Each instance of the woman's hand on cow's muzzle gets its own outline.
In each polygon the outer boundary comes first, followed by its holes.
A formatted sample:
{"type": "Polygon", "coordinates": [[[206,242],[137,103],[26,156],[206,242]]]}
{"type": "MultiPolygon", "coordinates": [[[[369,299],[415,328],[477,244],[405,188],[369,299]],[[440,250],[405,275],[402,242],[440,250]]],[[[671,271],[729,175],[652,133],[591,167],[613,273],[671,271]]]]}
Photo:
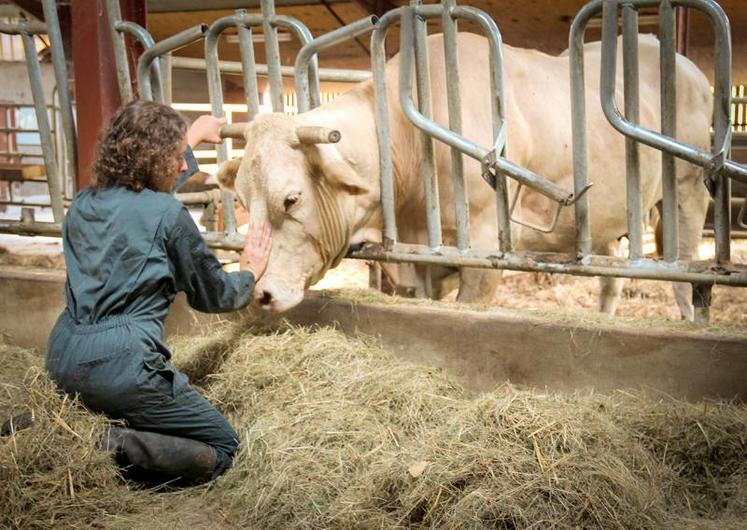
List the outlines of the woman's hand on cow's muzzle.
{"type": "Polygon", "coordinates": [[[247,234],[246,242],[239,261],[241,271],[248,271],[252,273],[256,283],[265,272],[268,262],[272,245],[272,239],[271,230],[268,224],[264,223],[250,223],[247,234]]]}

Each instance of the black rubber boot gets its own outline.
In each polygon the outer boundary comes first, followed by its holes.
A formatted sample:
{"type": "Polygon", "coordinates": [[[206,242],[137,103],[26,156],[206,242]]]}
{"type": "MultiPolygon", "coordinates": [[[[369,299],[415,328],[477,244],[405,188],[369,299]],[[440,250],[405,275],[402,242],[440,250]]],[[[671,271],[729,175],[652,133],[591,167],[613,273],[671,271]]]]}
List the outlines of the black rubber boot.
{"type": "Polygon", "coordinates": [[[117,427],[110,427],[102,439],[102,448],[115,452],[124,459],[125,463],[150,473],[172,478],[181,478],[192,484],[204,482],[211,479],[217,463],[216,450],[209,445],[196,440],[150,432],[117,427]]]}
{"type": "Polygon", "coordinates": [[[35,422],[34,414],[33,411],[28,411],[12,417],[4,422],[0,428],[0,436],[7,436],[13,434],[18,431],[31,427],[35,422]]]}

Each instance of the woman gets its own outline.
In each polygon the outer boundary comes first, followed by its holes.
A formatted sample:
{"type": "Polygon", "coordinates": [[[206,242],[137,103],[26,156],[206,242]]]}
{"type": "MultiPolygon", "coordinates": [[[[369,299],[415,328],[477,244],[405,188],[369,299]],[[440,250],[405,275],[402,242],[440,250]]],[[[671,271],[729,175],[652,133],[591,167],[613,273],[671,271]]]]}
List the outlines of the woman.
{"type": "Polygon", "coordinates": [[[272,242],[268,226],[253,226],[240,260],[240,272],[226,273],[204,242],[186,208],[170,194],[180,173],[186,169],[185,152],[191,158],[188,146],[204,140],[221,141],[217,134],[221,121],[214,118],[199,118],[188,133],[184,119],[169,107],[153,102],[137,101],[120,108],[101,137],[94,166],[95,184],[75,196],[63,223],[63,245],[67,269],[66,306],[51,333],[45,367],[61,389],[80,398],[89,409],[124,421],[127,428],[111,428],[103,445],[118,452],[128,464],[146,471],[198,481],[216,478],[228,468],[238,447],[237,435],[222,415],[188,384],[188,379],[169,361],[171,354],[164,342],[163,328],[170,304],[179,290],[185,292],[190,306],[202,312],[221,312],[241,309],[251,301],[255,284],[265,270],[272,242]]]}

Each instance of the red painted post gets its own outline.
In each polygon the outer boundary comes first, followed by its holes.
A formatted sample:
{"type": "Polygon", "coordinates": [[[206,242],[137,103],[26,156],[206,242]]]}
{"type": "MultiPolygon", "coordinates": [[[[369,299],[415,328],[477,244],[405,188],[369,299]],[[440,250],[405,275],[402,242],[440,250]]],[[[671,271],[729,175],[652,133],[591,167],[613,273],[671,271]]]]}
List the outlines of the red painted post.
{"type": "MultiPolygon", "coordinates": [[[[77,117],[79,190],[88,186],[92,179],[91,169],[97,137],[99,132],[106,124],[113,113],[120,105],[120,101],[112,43],[104,0],[73,0],[71,9],[72,27],[72,46],[75,86],[75,102],[77,117]]],[[[141,13],[142,19],[133,21],[145,24],[145,0],[122,0],[123,18],[141,13]]]]}

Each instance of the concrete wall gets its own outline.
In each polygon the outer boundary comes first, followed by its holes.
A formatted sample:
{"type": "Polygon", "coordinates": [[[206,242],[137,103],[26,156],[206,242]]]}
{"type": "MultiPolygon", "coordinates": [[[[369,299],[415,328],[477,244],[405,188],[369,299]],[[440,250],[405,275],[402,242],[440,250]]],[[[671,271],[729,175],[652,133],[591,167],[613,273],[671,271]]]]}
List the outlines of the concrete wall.
{"type": "MultiPolygon", "coordinates": [[[[0,62],[0,94],[0,102],[9,102],[25,104],[33,104],[28,75],[25,62],[0,62]]],[[[51,63],[41,63],[42,83],[44,90],[47,103],[51,103],[51,95],[56,83],[54,75],[53,67],[51,63]]]]}
{"type": "MultiPolygon", "coordinates": [[[[619,324],[521,315],[507,311],[480,312],[407,304],[353,303],[310,295],[299,307],[282,316],[294,324],[336,325],[349,334],[362,333],[379,337],[384,346],[403,359],[421,364],[442,367],[455,374],[471,389],[488,390],[507,380],[515,384],[555,390],[594,389],[608,392],[622,387],[652,389],[695,400],[705,398],[737,398],[747,401],[747,336],[716,335],[699,330],[687,331],[619,324]]],[[[14,343],[44,351],[49,331],[63,306],[64,271],[0,266],[0,332],[7,334],[14,343]]],[[[183,297],[178,297],[167,321],[167,333],[193,334],[202,332],[216,317],[197,313],[188,308],[183,297]]]]}

